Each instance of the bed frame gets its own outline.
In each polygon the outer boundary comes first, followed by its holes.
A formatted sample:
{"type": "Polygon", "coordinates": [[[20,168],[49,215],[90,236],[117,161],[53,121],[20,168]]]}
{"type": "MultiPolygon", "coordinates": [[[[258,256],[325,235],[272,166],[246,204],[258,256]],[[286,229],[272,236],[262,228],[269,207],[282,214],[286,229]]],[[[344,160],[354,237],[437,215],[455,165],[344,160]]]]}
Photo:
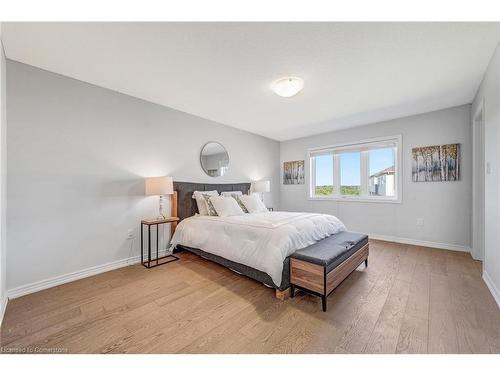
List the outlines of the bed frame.
{"type": "MultiPolygon", "coordinates": [[[[249,193],[251,184],[247,183],[219,184],[210,184],[174,181],[174,193],[172,201],[171,216],[175,217],[179,217],[179,222],[186,218],[193,216],[198,212],[196,202],[192,197],[194,191],[205,191],[216,190],[220,192],[229,191],[241,191],[245,194],[249,193]]],[[[290,295],[290,258],[285,258],[282,277],[282,282],[280,286],[275,285],[270,276],[263,272],[253,268],[204,251],[199,249],[178,245],[175,250],[176,252],[185,250],[226,267],[240,274],[244,275],[262,283],[267,286],[276,289],[276,297],[282,300],[286,298],[290,295]]],[[[172,225],[172,235],[175,230],[176,225],[172,225]]]]}

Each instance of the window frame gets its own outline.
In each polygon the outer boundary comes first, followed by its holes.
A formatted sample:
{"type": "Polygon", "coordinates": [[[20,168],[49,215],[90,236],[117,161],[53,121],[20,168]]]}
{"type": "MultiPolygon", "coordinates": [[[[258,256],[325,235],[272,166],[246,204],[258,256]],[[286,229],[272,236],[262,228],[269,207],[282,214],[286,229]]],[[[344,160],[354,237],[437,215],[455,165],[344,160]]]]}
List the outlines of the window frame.
{"type": "Polygon", "coordinates": [[[307,187],[306,192],[308,200],[331,201],[373,202],[384,203],[402,203],[402,177],[403,173],[402,156],[402,134],[397,135],[380,137],[351,142],[312,148],[307,150],[307,161],[306,167],[307,187]],[[362,150],[362,148],[369,146],[373,149],[377,149],[377,144],[381,144],[378,148],[382,148],[389,142],[394,142],[396,145],[395,158],[395,197],[369,196],[369,150],[362,150]],[[344,195],[340,194],[341,190],[340,171],[340,149],[347,151],[360,152],[360,195],[356,196],[344,195]],[[329,196],[318,196],[314,195],[316,184],[315,154],[324,153],[333,153],[333,189],[335,193],[329,196]]]}

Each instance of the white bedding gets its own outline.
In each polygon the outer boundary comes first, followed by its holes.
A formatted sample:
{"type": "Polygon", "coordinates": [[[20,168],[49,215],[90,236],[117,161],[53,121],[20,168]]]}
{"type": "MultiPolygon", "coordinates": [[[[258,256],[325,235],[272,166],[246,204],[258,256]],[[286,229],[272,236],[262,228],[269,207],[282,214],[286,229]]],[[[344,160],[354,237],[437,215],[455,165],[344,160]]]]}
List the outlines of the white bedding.
{"type": "Polygon", "coordinates": [[[276,285],[280,287],[284,260],[296,250],[303,248],[331,235],[346,230],[344,224],[334,216],[330,215],[309,213],[279,212],[271,212],[247,214],[227,217],[207,216],[195,216],[182,220],[177,227],[171,242],[172,246],[181,245],[199,249],[254,268],[268,274],[276,285]]]}

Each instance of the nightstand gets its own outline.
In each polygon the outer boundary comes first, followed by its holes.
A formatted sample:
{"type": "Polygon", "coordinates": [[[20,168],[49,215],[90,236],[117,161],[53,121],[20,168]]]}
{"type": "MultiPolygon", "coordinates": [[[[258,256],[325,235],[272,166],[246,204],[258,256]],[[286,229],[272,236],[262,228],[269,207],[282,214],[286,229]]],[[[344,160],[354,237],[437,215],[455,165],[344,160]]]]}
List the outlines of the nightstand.
{"type": "Polygon", "coordinates": [[[175,225],[179,221],[179,217],[168,217],[164,219],[147,219],[141,220],[141,264],[147,268],[151,268],[178,260],[179,258],[172,254],[159,257],[159,251],[168,251],[168,248],[164,250],[159,250],[159,231],[161,226],[163,231],[165,229],[165,225],[168,224],[175,225]],[[156,258],[151,258],[152,253],[151,244],[151,226],[156,227],[155,235],[156,233],[156,258]],[[144,232],[147,227],[147,259],[145,259],[144,248],[144,232]]]}

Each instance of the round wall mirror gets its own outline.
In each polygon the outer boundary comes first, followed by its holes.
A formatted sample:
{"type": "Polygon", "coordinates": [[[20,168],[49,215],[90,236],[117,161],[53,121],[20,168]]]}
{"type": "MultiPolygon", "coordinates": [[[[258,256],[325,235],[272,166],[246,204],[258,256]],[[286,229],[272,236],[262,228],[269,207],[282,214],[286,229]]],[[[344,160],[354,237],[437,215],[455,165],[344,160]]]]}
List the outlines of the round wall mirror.
{"type": "Polygon", "coordinates": [[[203,147],[200,154],[200,162],[202,167],[206,174],[212,177],[216,177],[223,176],[227,171],[229,163],[229,156],[224,146],[217,142],[207,142],[203,147]]]}

